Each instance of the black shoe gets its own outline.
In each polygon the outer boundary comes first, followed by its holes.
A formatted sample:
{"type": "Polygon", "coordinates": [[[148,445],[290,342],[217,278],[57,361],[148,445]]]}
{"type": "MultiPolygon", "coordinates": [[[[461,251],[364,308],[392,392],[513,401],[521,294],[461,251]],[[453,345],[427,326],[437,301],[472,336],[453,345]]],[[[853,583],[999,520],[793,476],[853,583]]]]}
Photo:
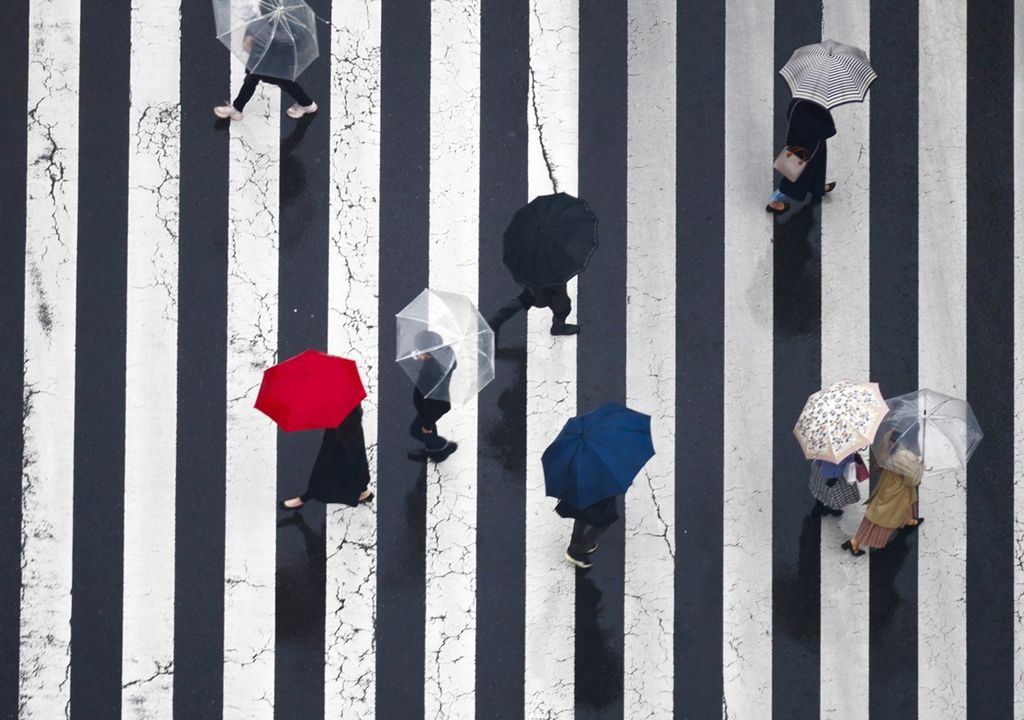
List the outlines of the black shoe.
{"type": "Polygon", "coordinates": [[[851,555],[858,556],[864,555],[865,551],[863,549],[853,550],[852,542],[848,540],[841,545],[841,548],[850,551],[851,555]]]}
{"type": "Polygon", "coordinates": [[[593,561],[589,559],[586,555],[578,555],[567,549],[564,556],[567,561],[575,566],[579,569],[588,569],[593,566],[593,561]]]}
{"type": "Polygon", "coordinates": [[[844,511],[841,509],[837,509],[831,508],[826,506],[826,512],[830,515],[836,517],[842,516],[844,511]]]}
{"type": "Polygon", "coordinates": [[[452,455],[458,448],[457,443],[450,441],[443,447],[436,450],[428,450],[426,451],[428,459],[436,464],[442,462],[452,455]]]}
{"type": "Polygon", "coordinates": [[[286,503],[285,499],[279,502],[279,508],[289,511],[293,511],[301,509],[305,505],[304,501],[302,504],[295,506],[291,506],[284,504],[286,503]]]}
{"type": "Polygon", "coordinates": [[[407,458],[411,460],[421,462],[425,462],[428,457],[428,453],[424,448],[417,449],[411,450],[407,452],[407,458]]]}
{"type": "Polygon", "coordinates": [[[770,213],[774,215],[779,215],[783,214],[788,211],[790,207],[788,203],[783,203],[784,208],[780,209],[773,208],[769,205],[765,205],[765,210],[770,213]]]}
{"type": "Polygon", "coordinates": [[[565,323],[557,325],[552,325],[550,333],[554,336],[565,336],[578,334],[579,330],[579,326],[575,324],[570,324],[565,323]]]}
{"type": "Polygon", "coordinates": [[[916,530],[920,525],[924,523],[925,519],[924,517],[912,518],[918,521],[912,525],[907,525],[903,527],[909,532],[916,530]]]}
{"type": "Polygon", "coordinates": [[[365,498],[358,500],[358,504],[365,504],[371,502],[375,496],[373,492],[370,492],[365,498]]]}

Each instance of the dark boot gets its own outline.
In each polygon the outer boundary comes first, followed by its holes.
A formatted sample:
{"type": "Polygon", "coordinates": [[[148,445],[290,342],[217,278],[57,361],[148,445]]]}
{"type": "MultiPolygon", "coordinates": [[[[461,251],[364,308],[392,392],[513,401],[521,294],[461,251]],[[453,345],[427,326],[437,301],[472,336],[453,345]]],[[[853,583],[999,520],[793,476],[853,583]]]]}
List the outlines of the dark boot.
{"type": "Polygon", "coordinates": [[[579,326],[575,324],[561,323],[555,322],[551,328],[551,335],[556,336],[565,336],[578,334],[579,330],[579,326]]]}

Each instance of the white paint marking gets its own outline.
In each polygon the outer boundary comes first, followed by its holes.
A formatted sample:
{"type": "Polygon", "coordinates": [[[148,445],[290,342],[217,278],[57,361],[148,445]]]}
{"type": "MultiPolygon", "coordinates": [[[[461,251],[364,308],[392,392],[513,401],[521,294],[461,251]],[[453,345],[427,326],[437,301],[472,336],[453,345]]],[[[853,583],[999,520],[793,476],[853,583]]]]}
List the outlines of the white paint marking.
{"type": "Polygon", "coordinates": [[[178,0],[157,0],[132,6],[130,142],[129,150],[125,419],[125,483],[122,669],[122,718],[171,717],[173,710],[175,549],[175,499],[177,380],[179,166],[180,148],[180,8],[178,0]]]}
{"type": "Polygon", "coordinates": [[[772,703],[772,460],[773,282],[772,221],[763,208],[772,184],[774,56],[774,4],[768,0],[728,0],[726,5],[725,218],[724,397],[723,656],[723,717],[732,720],[761,720],[772,703]]]}
{"type": "Polygon", "coordinates": [[[628,67],[627,234],[627,405],[650,415],[656,455],[638,476],[627,496],[625,520],[624,635],[624,705],[626,718],[669,718],[673,712],[675,517],[676,251],[675,135],[676,131],[676,3],[670,0],[630,0],[629,7],[628,67]]]}
{"type": "MultiPolygon", "coordinates": [[[[833,111],[839,133],[829,144],[829,179],[838,182],[836,191],[823,201],[822,213],[821,276],[821,379],[823,387],[841,379],[870,380],[869,306],[870,295],[869,150],[869,95],[865,103],[841,106],[833,111]]],[[[857,559],[839,547],[847,538],[846,527],[858,527],[865,508],[859,503],[846,506],[841,524],[827,517],[821,521],[820,716],[832,720],[859,720],[868,716],[869,688],[869,555],[857,559]]],[[[822,39],[834,39],[868,50],[870,46],[869,4],[824,0],[822,39]]],[[[862,496],[867,496],[868,483],[860,485],[862,496]]]]}
{"type": "MultiPolygon", "coordinates": [[[[477,402],[475,398],[462,407],[455,406],[441,422],[440,433],[459,444],[459,449],[442,464],[429,464],[427,476],[425,577],[425,717],[436,720],[472,717],[475,712],[477,442],[477,402]]],[[[432,288],[464,295],[477,303],[479,270],[480,0],[457,0],[431,4],[430,239],[429,283],[432,288]]],[[[473,357],[462,357],[457,372],[474,373],[473,357]]]]}
{"type": "Polygon", "coordinates": [[[25,416],[23,433],[22,522],[19,683],[19,717],[46,720],[69,716],[74,462],[76,298],[78,173],[79,3],[74,0],[32,0],[29,10],[25,270],[24,365],[25,416]]]}
{"type": "MultiPolygon", "coordinates": [[[[572,524],[553,513],[554,501],[545,495],[541,455],[569,418],[576,414],[577,374],[575,337],[550,336],[551,314],[540,308],[527,313],[527,406],[525,652],[525,717],[553,720],[574,717],[574,674],[575,570],[563,560],[572,524]]],[[[528,96],[528,198],[557,191],[578,194],[579,17],[577,4],[552,0],[530,0],[530,72],[528,96]]],[[[576,279],[569,283],[568,293],[575,304],[576,279]]]]}
{"type": "MultiPolygon", "coordinates": [[[[966,399],[966,6],[958,0],[938,0],[920,4],[919,35],[919,386],[966,399]]],[[[924,478],[920,488],[920,513],[929,519],[918,533],[918,697],[920,718],[966,719],[966,507],[965,476],[950,475],[924,478]]]]}
{"type": "MultiPolygon", "coordinates": [[[[371,490],[376,491],[377,465],[377,434],[379,251],[380,128],[380,0],[334,0],[331,60],[331,185],[328,350],[356,361],[367,392],[363,405],[363,425],[371,476],[371,490]]],[[[326,528],[325,718],[374,718],[376,698],[377,501],[358,507],[327,505],[326,528]]]]}
{"type": "MultiPolygon", "coordinates": [[[[274,688],[276,545],[276,463],[277,429],[271,421],[253,408],[264,369],[276,363],[278,303],[279,138],[280,90],[262,84],[244,111],[244,121],[232,123],[230,147],[227,396],[224,651],[224,717],[254,720],[273,718],[274,688]]],[[[242,67],[233,61],[232,80],[236,89],[243,79],[242,67]]]]}

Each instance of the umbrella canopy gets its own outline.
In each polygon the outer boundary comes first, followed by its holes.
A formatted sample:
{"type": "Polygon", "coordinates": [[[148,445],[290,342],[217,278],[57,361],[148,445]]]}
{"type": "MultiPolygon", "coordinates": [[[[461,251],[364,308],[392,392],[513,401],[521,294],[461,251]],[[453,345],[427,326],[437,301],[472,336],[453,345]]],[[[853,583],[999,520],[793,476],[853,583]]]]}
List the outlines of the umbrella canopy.
{"type": "Polygon", "coordinates": [[[598,244],[597,229],[598,221],[586,202],[565,193],[537,196],[527,205],[516,212],[503,237],[503,259],[517,283],[534,288],[565,283],[585,268],[598,244]]]}
{"type": "Polygon", "coordinates": [[[877,383],[859,383],[843,379],[813,394],[809,397],[793,431],[806,457],[837,464],[853,452],[870,444],[874,438],[878,427],[888,410],[877,383]]]}
{"type": "Polygon", "coordinates": [[[397,349],[396,361],[426,398],[450,402],[454,405],[464,405],[494,378],[494,333],[474,304],[466,296],[427,288],[396,315],[397,349]]]}
{"type": "Polygon", "coordinates": [[[367,396],[354,361],[313,350],[306,351],[265,370],[255,407],[273,420],[286,432],[337,427],[367,396]]]}
{"type": "Polygon", "coordinates": [[[905,474],[908,457],[916,458],[922,465],[922,470],[930,473],[963,470],[984,435],[970,406],[966,401],[948,396],[929,389],[922,390],[888,399],[889,412],[882,422],[872,451],[880,465],[905,474]]]}
{"type": "Polygon", "coordinates": [[[213,6],[217,38],[236,56],[243,61],[250,72],[289,80],[293,80],[318,57],[316,14],[303,0],[213,0],[213,6]]]}
{"type": "Polygon", "coordinates": [[[829,109],[849,102],[863,102],[871,84],[877,77],[864,51],[858,48],[831,40],[798,48],[779,72],[788,83],[793,97],[809,100],[829,109]]]}
{"type": "Polygon", "coordinates": [[[590,413],[570,419],[555,440],[543,453],[542,460],[545,476],[546,494],[581,509],[606,498],[622,494],[629,488],[638,472],[655,453],[651,438],[650,417],[613,402],[604,405],[590,413]]]}

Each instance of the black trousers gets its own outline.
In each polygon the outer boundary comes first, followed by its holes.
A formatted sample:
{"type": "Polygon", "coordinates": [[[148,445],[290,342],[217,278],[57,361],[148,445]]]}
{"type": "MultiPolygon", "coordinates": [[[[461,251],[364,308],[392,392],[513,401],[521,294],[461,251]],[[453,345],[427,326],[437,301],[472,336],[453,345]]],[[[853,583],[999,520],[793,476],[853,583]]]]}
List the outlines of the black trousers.
{"type": "Polygon", "coordinates": [[[295,100],[300,106],[308,106],[314,102],[299,85],[294,81],[247,72],[241,88],[233,103],[235,109],[241,112],[254,94],[257,86],[261,81],[278,86],[295,100]]]}
{"type": "MultiPolygon", "coordinates": [[[[497,330],[508,320],[515,316],[521,310],[536,306],[534,297],[529,290],[524,290],[520,295],[503,305],[489,321],[492,329],[497,330]]],[[[566,319],[571,311],[571,303],[563,288],[563,293],[547,306],[551,308],[553,317],[552,322],[553,327],[560,327],[564,325],[566,319]],[[564,294],[564,299],[560,296],[564,294]]]]}
{"type": "Polygon", "coordinates": [[[594,526],[586,524],[583,520],[577,519],[574,522],[569,548],[570,554],[579,555],[585,555],[590,548],[607,529],[610,526],[594,526]]]}

